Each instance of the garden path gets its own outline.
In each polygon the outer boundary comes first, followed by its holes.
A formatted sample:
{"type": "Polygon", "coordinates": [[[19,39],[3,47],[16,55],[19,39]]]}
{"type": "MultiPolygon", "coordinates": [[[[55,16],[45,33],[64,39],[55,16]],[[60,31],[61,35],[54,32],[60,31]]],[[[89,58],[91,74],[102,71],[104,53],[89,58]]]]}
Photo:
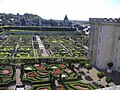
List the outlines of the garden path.
{"type": "Polygon", "coordinates": [[[59,44],[70,54],[71,57],[72,55],[72,54],[69,49],[67,49],[63,44],[59,44]]]}
{"type": "Polygon", "coordinates": [[[38,43],[40,51],[41,50],[43,50],[43,53],[41,53],[43,57],[49,56],[48,55],[48,54],[40,38],[37,34],[36,36],[36,39],[38,43]]]}
{"type": "Polygon", "coordinates": [[[16,85],[22,85],[21,79],[20,76],[21,72],[20,65],[16,65],[16,85]]]}
{"type": "MultiPolygon", "coordinates": [[[[82,80],[80,80],[84,83],[89,83],[96,82],[97,83],[99,79],[97,76],[97,74],[99,71],[93,67],[88,74],[88,75],[91,79],[86,78],[86,76],[84,75],[82,75],[82,80]]],[[[103,77],[99,83],[101,84],[101,85],[106,87],[107,84],[105,80],[106,78],[106,76],[104,76],[104,79],[103,77]]],[[[88,71],[84,68],[83,68],[79,70],[84,72],[85,75],[87,72],[88,71]]],[[[112,82],[108,85],[113,86],[114,86],[116,85],[112,82]]]]}
{"type": "Polygon", "coordinates": [[[55,80],[56,87],[57,86],[59,86],[58,81],[59,80],[55,80]]]}
{"type": "Polygon", "coordinates": [[[19,39],[15,48],[15,50],[13,54],[13,57],[14,55],[17,51],[20,45],[20,40],[21,42],[22,38],[21,36],[20,39],[19,39]]]}
{"type": "MultiPolygon", "coordinates": [[[[82,47],[86,49],[86,50],[90,49],[88,47],[80,43],[77,44],[82,45],[82,47]]],[[[72,39],[69,39],[73,42],[76,42],[72,39]]]]}
{"type": "MultiPolygon", "coordinates": [[[[70,50],[62,44],[60,43],[59,43],[61,47],[62,47],[68,52],[70,56],[72,56],[72,52],[70,52],[70,50]]],[[[54,37],[53,39],[57,41],[54,37]]]]}

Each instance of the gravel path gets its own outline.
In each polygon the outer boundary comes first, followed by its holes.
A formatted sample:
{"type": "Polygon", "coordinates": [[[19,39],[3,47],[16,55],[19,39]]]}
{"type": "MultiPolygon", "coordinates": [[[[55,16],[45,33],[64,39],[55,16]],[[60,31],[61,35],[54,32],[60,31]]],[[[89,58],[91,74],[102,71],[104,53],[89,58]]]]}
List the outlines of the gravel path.
{"type": "Polygon", "coordinates": [[[48,54],[40,38],[37,34],[36,36],[36,39],[38,43],[40,51],[41,50],[43,50],[43,53],[41,53],[43,57],[49,56],[48,55],[48,54]]]}

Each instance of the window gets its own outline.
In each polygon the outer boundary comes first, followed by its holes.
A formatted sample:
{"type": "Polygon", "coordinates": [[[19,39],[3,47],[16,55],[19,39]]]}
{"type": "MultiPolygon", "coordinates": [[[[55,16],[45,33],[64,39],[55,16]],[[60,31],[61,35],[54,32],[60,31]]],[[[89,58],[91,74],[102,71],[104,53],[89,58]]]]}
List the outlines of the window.
{"type": "Polygon", "coordinates": [[[120,67],[118,67],[118,70],[120,70],[120,67]]]}
{"type": "Polygon", "coordinates": [[[99,60],[96,60],[96,65],[100,64],[99,63],[99,60]]]}
{"type": "Polygon", "coordinates": [[[99,44],[101,41],[101,37],[99,37],[99,44]]]}
{"type": "Polygon", "coordinates": [[[116,49],[116,52],[118,52],[118,49],[116,49]]]}
{"type": "Polygon", "coordinates": [[[102,32],[102,25],[100,28],[100,32],[102,32]]]}
{"type": "Polygon", "coordinates": [[[118,36],[118,42],[120,40],[120,36],[118,36]]]}
{"type": "Polygon", "coordinates": [[[98,55],[100,53],[100,49],[98,49],[98,55]]]}

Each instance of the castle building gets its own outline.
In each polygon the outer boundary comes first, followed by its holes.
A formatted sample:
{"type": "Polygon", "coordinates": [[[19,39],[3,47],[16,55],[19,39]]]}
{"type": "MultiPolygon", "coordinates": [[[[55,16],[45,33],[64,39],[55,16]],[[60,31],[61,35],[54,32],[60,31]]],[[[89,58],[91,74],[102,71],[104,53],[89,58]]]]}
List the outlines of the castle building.
{"type": "Polygon", "coordinates": [[[104,18],[91,18],[89,19],[91,28],[89,35],[90,39],[89,37],[89,54],[88,54],[90,61],[90,63],[96,66],[101,69],[105,69],[105,70],[109,67],[106,65],[110,62],[114,63],[113,64],[113,68],[112,69],[116,71],[120,72],[120,17],[119,19],[115,19],[109,18],[110,19],[104,18]]]}

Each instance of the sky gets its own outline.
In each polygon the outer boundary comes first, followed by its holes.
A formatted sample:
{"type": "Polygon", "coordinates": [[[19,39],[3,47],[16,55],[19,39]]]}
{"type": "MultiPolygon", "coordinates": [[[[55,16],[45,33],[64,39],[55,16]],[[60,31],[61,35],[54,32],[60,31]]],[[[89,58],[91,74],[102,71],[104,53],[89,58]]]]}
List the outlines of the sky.
{"type": "Polygon", "coordinates": [[[50,19],[63,20],[66,14],[67,14],[69,20],[89,20],[89,18],[120,18],[120,0],[0,0],[0,13],[11,13],[15,14],[19,13],[20,14],[29,13],[36,14],[45,19],[50,19]]]}

